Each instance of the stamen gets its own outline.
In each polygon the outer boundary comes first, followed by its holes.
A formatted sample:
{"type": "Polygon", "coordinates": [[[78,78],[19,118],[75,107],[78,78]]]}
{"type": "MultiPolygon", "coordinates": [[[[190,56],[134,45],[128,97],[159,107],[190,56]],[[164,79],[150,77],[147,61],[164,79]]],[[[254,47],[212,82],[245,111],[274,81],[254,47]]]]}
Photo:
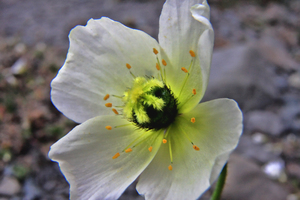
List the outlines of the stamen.
{"type": "Polygon", "coordinates": [[[109,126],[104,127],[108,130],[112,130],[112,128],[113,127],[109,126]]]}
{"type": "Polygon", "coordinates": [[[163,139],[163,143],[166,144],[167,142],[167,140],[165,139],[163,139]]]}
{"type": "Polygon", "coordinates": [[[113,108],[112,110],[117,116],[119,114],[117,110],[113,108]]]}
{"type": "Polygon", "coordinates": [[[131,65],[127,63],[126,62],[126,67],[129,69],[131,69],[131,65]]]}
{"type": "Polygon", "coordinates": [[[148,148],[149,152],[152,152],[153,147],[151,146],[148,148]]]}
{"type": "Polygon", "coordinates": [[[112,158],[113,159],[115,159],[119,157],[120,155],[120,153],[116,153],[112,158]]]}
{"type": "Polygon", "coordinates": [[[112,107],[112,103],[106,103],[105,106],[108,107],[112,107]]]}
{"type": "Polygon", "coordinates": [[[191,118],[191,122],[194,123],[195,123],[195,118],[193,118],[195,117],[191,118]]]}
{"type": "Polygon", "coordinates": [[[173,168],[172,169],[172,165],[169,165],[168,168],[171,172],[173,168]]]}
{"type": "Polygon", "coordinates": [[[162,63],[165,67],[167,65],[166,61],[163,59],[162,58],[162,63]]]}
{"type": "Polygon", "coordinates": [[[118,128],[127,126],[132,125],[131,123],[129,124],[127,124],[116,126],[113,128],[118,128]]]}
{"type": "Polygon", "coordinates": [[[114,97],[118,98],[123,99],[124,96],[112,95],[114,97]]]}
{"type": "Polygon", "coordinates": [[[160,70],[159,64],[157,62],[156,64],[156,69],[159,70],[160,70]]]}
{"type": "Polygon", "coordinates": [[[129,148],[124,151],[127,153],[128,153],[132,151],[132,150],[133,149],[129,148]]]}
{"type": "Polygon", "coordinates": [[[192,91],[193,94],[196,95],[196,90],[195,87],[192,91]]]}
{"type": "Polygon", "coordinates": [[[164,78],[165,74],[163,76],[163,71],[161,67],[160,62],[157,56],[156,58],[157,62],[156,67],[158,70],[157,66],[158,64],[159,70],[161,73],[161,79],[165,84],[166,82],[166,78],[165,76],[164,78]]]}
{"type": "Polygon", "coordinates": [[[188,73],[188,70],[184,67],[182,67],[181,70],[186,73],[188,73]]]}
{"type": "Polygon", "coordinates": [[[193,144],[193,148],[197,151],[201,150],[200,149],[198,146],[194,145],[193,144]]]}
{"type": "Polygon", "coordinates": [[[192,50],[189,51],[189,52],[191,56],[191,57],[195,57],[196,56],[194,51],[192,50]]]}
{"type": "Polygon", "coordinates": [[[172,149],[171,145],[171,141],[169,141],[168,145],[169,143],[169,150],[171,165],[173,162],[172,149]]]}
{"type": "MultiPolygon", "coordinates": [[[[178,98],[181,96],[183,89],[184,88],[187,81],[190,73],[188,73],[187,73],[185,78],[183,82],[183,84],[180,91],[178,98]]],[[[190,64],[189,69],[186,71],[188,72],[189,70],[190,72],[193,64],[193,59],[190,64]]],[[[185,69],[184,66],[183,68],[185,69]]],[[[182,67],[181,69],[183,70],[182,67]]]]}
{"type": "Polygon", "coordinates": [[[103,99],[103,100],[107,100],[110,96],[109,94],[106,94],[104,98],[103,99]]]}
{"type": "Polygon", "coordinates": [[[158,50],[155,48],[153,48],[153,52],[156,56],[158,54],[158,50]]]}

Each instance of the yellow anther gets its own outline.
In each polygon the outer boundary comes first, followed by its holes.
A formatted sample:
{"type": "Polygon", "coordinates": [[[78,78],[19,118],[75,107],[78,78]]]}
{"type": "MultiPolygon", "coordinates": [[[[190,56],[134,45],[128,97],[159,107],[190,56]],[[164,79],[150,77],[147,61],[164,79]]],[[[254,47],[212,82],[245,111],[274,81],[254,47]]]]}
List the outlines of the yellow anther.
{"type": "Polygon", "coordinates": [[[153,53],[157,55],[158,54],[158,50],[155,48],[153,48],[153,53]]]}
{"type": "Polygon", "coordinates": [[[151,146],[148,148],[149,152],[152,152],[153,147],[151,146]]]}
{"type": "Polygon", "coordinates": [[[173,168],[172,169],[172,165],[169,165],[168,168],[171,172],[173,168]]]}
{"type": "Polygon", "coordinates": [[[196,56],[194,51],[192,50],[189,51],[189,52],[191,56],[191,57],[195,57],[196,56]]]}
{"type": "Polygon", "coordinates": [[[191,122],[194,123],[195,123],[195,118],[193,118],[195,117],[191,118],[191,122]]]}
{"type": "Polygon", "coordinates": [[[106,103],[105,106],[108,107],[112,107],[112,103],[106,103]]]}
{"type": "Polygon", "coordinates": [[[129,69],[131,69],[131,65],[127,63],[126,62],[126,67],[129,69]]]}
{"type": "Polygon", "coordinates": [[[132,150],[133,149],[129,148],[124,151],[127,153],[128,153],[132,151],[132,150]]]}
{"type": "Polygon", "coordinates": [[[159,64],[157,62],[156,64],[156,69],[159,70],[160,70],[159,64]]]}
{"type": "Polygon", "coordinates": [[[112,128],[113,127],[109,126],[104,127],[108,130],[112,130],[112,128]]]}
{"type": "Polygon", "coordinates": [[[113,108],[112,110],[117,116],[119,114],[117,110],[113,108]]]}
{"type": "Polygon", "coordinates": [[[192,92],[195,96],[196,94],[196,89],[193,89],[192,92]]]}
{"type": "Polygon", "coordinates": [[[200,149],[198,146],[194,145],[193,144],[193,148],[197,151],[201,150],[200,149]]]}
{"type": "Polygon", "coordinates": [[[167,65],[166,61],[163,59],[162,58],[162,63],[165,67],[167,65]]]}
{"type": "Polygon", "coordinates": [[[109,94],[106,94],[104,98],[103,99],[103,100],[107,100],[110,96],[109,94]]]}
{"type": "Polygon", "coordinates": [[[115,159],[119,157],[120,155],[120,153],[116,153],[112,158],[113,159],[115,159]]]}
{"type": "Polygon", "coordinates": [[[163,139],[163,142],[164,144],[168,142],[167,141],[166,139],[163,139]]]}
{"type": "Polygon", "coordinates": [[[186,73],[188,73],[188,70],[184,67],[182,67],[181,70],[186,73]]]}

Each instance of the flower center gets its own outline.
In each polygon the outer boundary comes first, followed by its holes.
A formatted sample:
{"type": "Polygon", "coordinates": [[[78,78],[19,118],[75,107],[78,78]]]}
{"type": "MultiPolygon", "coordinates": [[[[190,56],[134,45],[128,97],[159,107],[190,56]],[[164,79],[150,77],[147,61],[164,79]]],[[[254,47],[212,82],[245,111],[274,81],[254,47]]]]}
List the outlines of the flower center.
{"type": "Polygon", "coordinates": [[[133,86],[124,93],[123,101],[125,105],[124,107],[123,114],[126,118],[136,124],[138,127],[151,130],[152,129],[157,130],[168,127],[175,119],[178,113],[178,105],[177,100],[174,96],[170,89],[161,81],[157,79],[153,78],[147,79],[143,77],[136,77],[133,82],[133,86]]]}

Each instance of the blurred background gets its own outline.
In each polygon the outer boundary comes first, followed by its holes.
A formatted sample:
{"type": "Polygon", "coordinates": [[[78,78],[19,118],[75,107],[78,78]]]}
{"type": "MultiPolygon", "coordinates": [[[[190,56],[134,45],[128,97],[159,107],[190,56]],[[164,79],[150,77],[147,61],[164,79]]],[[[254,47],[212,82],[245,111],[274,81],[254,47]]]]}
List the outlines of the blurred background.
{"type": "MultiPolygon", "coordinates": [[[[223,200],[300,200],[300,49],[300,0],[210,0],[211,10],[211,21],[215,30],[215,46],[209,86],[204,101],[221,97],[233,98],[238,102],[244,114],[244,133],[237,148],[230,158],[228,169],[229,173],[223,196],[223,200]]],[[[67,1],[55,0],[0,0],[0,174],[0,200],[68,200],[68,184],[60,172],[57,164],[50,161],[47,155],[50,146],[77,124],[64,117],[50,102],[50,83],[63,63],[68,49],[68,32],[76,25],[85,25],[88,19],[106,16],[130,27],[140,29],[157,38],[159,17],[164,0],[71,0],[67,1]]],[[[120,200],[142,200],[135,190],[135,182],[124,193],[120,200]]],[[[209,189],[200,199],[204,200],[209,199],[211,192],[209,189]]]]}

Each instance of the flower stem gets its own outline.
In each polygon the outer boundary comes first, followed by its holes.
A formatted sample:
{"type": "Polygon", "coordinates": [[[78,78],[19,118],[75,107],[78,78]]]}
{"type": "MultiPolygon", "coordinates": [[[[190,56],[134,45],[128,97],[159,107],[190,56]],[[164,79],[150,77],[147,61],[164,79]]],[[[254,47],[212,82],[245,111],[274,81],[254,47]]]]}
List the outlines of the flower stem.
{"type": "Polygon", "coordinates": [[[212,195],[211,200],[220,200],[223,189],[225,184],[227,173],[227,162],[225,166],[224,166],[220,175],[217,182],[216,187],[212,195]]]}

